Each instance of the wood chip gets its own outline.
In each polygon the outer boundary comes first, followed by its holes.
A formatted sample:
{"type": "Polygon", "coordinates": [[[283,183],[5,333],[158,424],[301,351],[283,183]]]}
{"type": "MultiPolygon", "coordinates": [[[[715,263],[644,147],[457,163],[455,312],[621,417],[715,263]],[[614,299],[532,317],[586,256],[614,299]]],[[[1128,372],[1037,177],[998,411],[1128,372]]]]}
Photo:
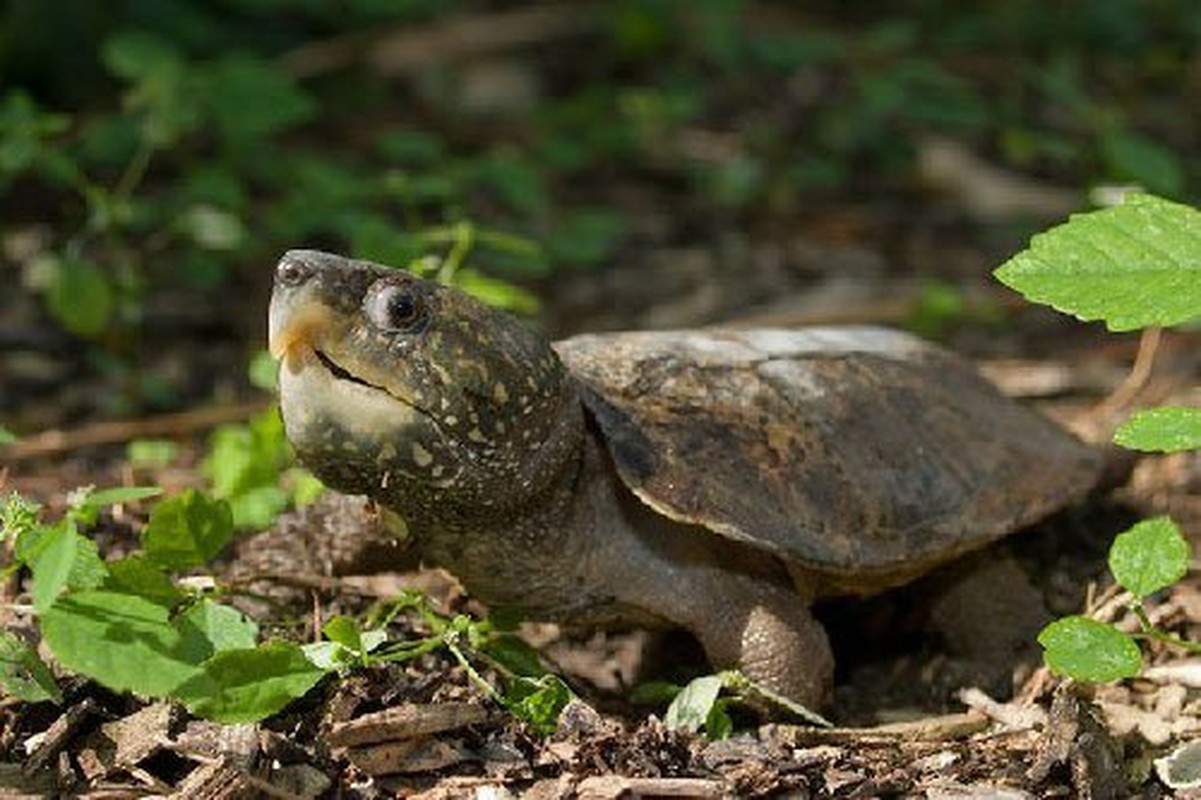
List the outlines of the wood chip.
{"type": "Polygon", "coordinates": [[[416,738],[431,734],[457,729],[484,722],[487,717],[487,710],[478,704],[459,702],[450,702],[424,705],[413,704],[400,706],[365,715],[349,721],[333,724],[325,738],[331,747],[345,747],[416,738]]]}
{"type": "Polygon", "coordinates": [[[135,766],[161,749],[170,741],[170,728],[175,717],[173,703],[154,703],[126,717],[102,725],[100,730],[102,735],[113,742],[115,746],[111,766],[122,769],[135,766]]]}
{"type": "Polygon", "coordinates": [[[81,727],[92,715],[96,709],[96,703],[90,698],[86,698],[78,703],[71,705],[41,736],[29,738],[31,742],[36,741],[36,745],[29,753],[24,765],[25,773],[31,775],[45,768],[56,761],[58,753],[66,746],[81,727]]]}
{"type": "Polygon", "coordinates": [[[261,787],[244,772],[219,760],[202,765],[193,771],[178,785],[175,796],[192,800],[241,800],[261,797],[261,787]]]}
{"type": "Polygon", "coordinates": [[[990,721],[987,716],[973,709],[965,713],[951,714],[865,728],[817,728],[786,725],[774,725],[764,726],[764,738],[774,737],[795,747],[803,747],[822,744],[852,743],[866,741],[896,740],[917,741],[947,741],[967,738],[988,728],[990,721]]]}
{"type": "Polygon", "coordinates": [[[470,760],[476,760],[476,756],[461,745],[437,739],[406,739],[350,748],[346,752],[347,757],[360,771],[373,776],[433,772],[470,760]]]}
{"type": "Polygon", "coordinates": [[[994,784],[963,784],[951,781],[944,781],[928,786],[925,791],[925,797],[929,800],[1034,800],[1034,796],[1019,789],[998,786],[994,784]]]}
{"type": "Polygon", "coordinates": [[[1192,688],[1201,688],[1201,659],[1184,659],[1152,666],[1143,670],[1141,677],[1154,682],[1164,684],[1178,684],[1192,688]]]}
{"type": "Polygon", "coordinates": [[[1045,710],[1037,705],[1013,702],[1007,703],[998,702],[976,687],[962,689],[958,694],[958,699],[971,709],[979,712],[1011,729],[1018,730],[1032,728],[1045,725],[1047,716],[1045,710]]]}
{"type": "Polygon", "coordinates": [[[630,797],[689,798],[719,798],[725,796],[720,782],[705,779],[687,778],[644,778],[607,775],[587,778],[577,786],[577,797],[581,800],[613,800],[630,797]]]}

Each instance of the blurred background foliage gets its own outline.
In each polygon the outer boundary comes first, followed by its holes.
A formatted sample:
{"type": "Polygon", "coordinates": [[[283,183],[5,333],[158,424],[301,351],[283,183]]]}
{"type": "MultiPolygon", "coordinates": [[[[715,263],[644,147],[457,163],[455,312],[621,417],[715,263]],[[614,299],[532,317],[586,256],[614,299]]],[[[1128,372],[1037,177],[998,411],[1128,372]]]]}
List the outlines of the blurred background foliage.
{"type": "MultiPolygon", "coordinates": [[[[1096,0],[1090,3],[912,0],[884,5],[723,0],[655,0],[537,4],[420,0],[8,0],[0,17],[0,183],[5,285],[18,289],[1,302],[0,343],[62,351],[116,383],[108,411],[171,407],[212,392],[228,362],[188,353],[186,365],[147,366],[176,332],[210,344],[258,342],[271,263],[288,247],[320,247],[417,269],[530,315],[544,286],[579,272],[638,262],[649,247],[749,240],[808,225],[821,208],[887,208],[902,216],[924,189],[915,178],[927,136],[949,137],[1007,170],[1073,190],[1104,183],[1135,183],[1164,195],[1196,202],[1201,180],[1201,6],[1191,0],[1096,0]]],[[[956,302],[932,284],[940,308],[956,302]]]]}

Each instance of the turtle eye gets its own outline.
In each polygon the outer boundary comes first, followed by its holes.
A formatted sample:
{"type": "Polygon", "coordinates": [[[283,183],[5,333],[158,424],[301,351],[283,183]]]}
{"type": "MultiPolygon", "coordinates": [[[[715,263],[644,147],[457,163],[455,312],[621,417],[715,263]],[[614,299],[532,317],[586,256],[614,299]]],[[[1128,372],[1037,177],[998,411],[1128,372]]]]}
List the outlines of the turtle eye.
{"type": "Polygon", "coordinates": [[[365,304],[365,311],[372,323],[381,329],[388,331],[409,333],[414,332],[423,324],[426,318],[426,310],[421,298],[410,289],[394,284],[388,284],[370,292],[365,304]]]}

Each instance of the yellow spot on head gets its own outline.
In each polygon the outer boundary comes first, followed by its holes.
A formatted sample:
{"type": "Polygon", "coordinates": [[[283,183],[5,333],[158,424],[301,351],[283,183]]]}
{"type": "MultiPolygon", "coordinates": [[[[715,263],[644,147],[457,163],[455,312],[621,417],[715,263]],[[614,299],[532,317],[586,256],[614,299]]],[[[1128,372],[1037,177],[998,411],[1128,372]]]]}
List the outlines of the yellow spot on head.
{"type": "Polygon", "coordinates": [[[432,454],[419,443],[413,442],[411,452],[414,463],[418,466],[423,468],[429,466],[433,460],[432,454]]]}

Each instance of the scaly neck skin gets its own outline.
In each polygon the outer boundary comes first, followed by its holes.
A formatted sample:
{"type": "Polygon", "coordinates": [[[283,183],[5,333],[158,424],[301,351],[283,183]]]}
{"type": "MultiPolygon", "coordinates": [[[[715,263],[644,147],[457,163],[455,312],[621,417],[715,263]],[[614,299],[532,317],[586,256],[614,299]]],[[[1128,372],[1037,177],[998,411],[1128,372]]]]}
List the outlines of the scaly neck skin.
{"type": "Polygon", "coordinates": [[[557,476],[539,493],[501,512],[494,508],[458,509],[448,514],[430,513],[407,519],[410,533],[424,559],[455,574],[472,595],[491,606],[519,607],[541,618],[560,616],[575,601],[569,588],[578,583],[570,568],[581,563],[586,538],[578,530],[580,496],[577,487],[584,478],[585,460],[583,448],[578,448],[573,458],[563,464],[557,476]]]}

